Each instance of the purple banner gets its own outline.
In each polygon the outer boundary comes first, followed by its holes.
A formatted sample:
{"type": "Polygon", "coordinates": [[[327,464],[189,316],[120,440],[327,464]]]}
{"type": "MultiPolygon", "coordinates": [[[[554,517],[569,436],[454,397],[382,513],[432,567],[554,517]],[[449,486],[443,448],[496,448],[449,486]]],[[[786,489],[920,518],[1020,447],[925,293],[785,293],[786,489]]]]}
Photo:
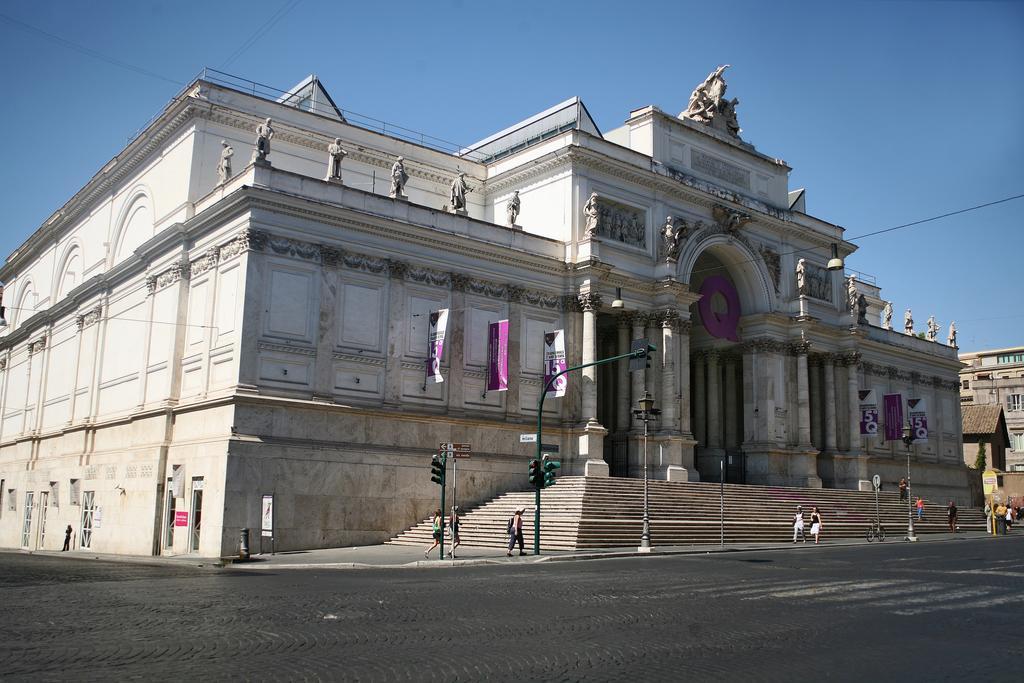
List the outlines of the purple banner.
{"type": "Polygon", "coordinates": [[[885,431],[885,441],[900,441],[902,437],[903,413],[903,403],[901,394],[885,394],[884,399],[885,431]]]}
{"type": "Polygon", "coordinates": [[[927,443],[928,438],[927,404],[925,398],[907,399],[908,417],[912,432],[913,444],[920,444],[927,443]]]}
{"type": "Polygon", "coordinates": [[[428,336],[428,358],[426,362],[426,382],[440,383],[444,381],[441,371],[441,362],[443,355],[443,349],[449,310],[445,309],[430,312],[428,336]]]}
{"type": "Polygon", "coordinates": [[[488,352],[489,366],[487,391],[506,391],[508,387],[508,344],[509,322],[507,319],[489,324],[488,337],[488,352]]]}
{"type": "Polygon", "coordinates": [[[860,426],[860,434],[868,436],[877,436],[879,425],[879,416],[877,402],[874,390],[859,390],[859,407],[861,415],[860,426]]]}
{"type": "Polygon", "coordinates": [[[567,374],[562,374],[548,386],[552,378],[567,369],[563,329],[545,333],[544,342],[544,386],[549,387],[545,395],[550,398],[565,396],[567,385],[567,374]]]}
{"type": "Polygon", "coordinates": [[[702,323],[707,332],[715,337],[740,342],[738,334],[738,324],[741,312],[739,296],[732,282],[724,276],[713,275],[706,278],[703,282],[700,290],[701,298],[698,303],[698,309],[702,323]],[[725,304],[725,312],[717,312],[712,304],[717,294],[725,304]]]}

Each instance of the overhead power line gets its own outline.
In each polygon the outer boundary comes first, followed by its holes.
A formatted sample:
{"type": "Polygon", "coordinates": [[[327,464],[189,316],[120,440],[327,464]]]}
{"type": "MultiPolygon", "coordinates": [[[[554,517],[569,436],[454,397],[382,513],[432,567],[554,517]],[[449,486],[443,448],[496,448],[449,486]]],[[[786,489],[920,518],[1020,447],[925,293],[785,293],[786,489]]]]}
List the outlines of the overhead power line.
{"type": "Polygon", "coordinates": [[[246,52],[249,48],[260,40],[279,21],[300,3],[302,0],[291,0],[286,3],[266,21],[230,55],[224,63],[221,68],[227,68],[246,52]]]}
{"type": "Polygon", "coordinates": [[[126,70],[180,86],[186,85],[182,82],[162,75],[140,66],[123,61],[61,37],[8,15],[0,13],[0,20],[27,31],[41,36],[51,41],[78,52],[126,70]]]}

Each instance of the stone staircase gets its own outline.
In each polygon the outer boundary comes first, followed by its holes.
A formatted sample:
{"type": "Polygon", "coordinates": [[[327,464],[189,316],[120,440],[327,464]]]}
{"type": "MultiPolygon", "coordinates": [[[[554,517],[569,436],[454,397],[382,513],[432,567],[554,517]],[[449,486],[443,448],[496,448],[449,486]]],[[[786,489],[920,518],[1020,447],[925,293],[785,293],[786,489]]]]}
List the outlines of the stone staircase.
{"type": "MultiPolygon", "coordinates": [[[[541,518],[541,546],[543,550],[581,550],[590,548],[637,547],[642,529],[643,480],[620,478],[560,477],[555,485],[542,491],[541,518]]],[[[811,508],[817,504],[823,517],[823,539],[862,538],[875,513],[875,493],[834,489],[815,489],[725,484],[724,493],[726,543],[783,542],[792,540],[791,520],[797,504],[803,506],[808,529],[811,508]]],[[[649,482],[651,542],[655,546],[669,546],[720,543],[720,484],[712,483],[649,482]]],[[[504,547],[507,543],[506,524],[516,508],[525,506],[524,537],[528,551],[533,545],[534,490],[507,493],[463,513],[459,527],[463,546],[504,547]]],[[[879,493],[879,513],[889,541],[902,540],[907,527],[907,501],[899,501],[897,492],[879,493]]],[[[924,521],[914,521],[916,534],[947,532],[945,502],[926,500],[924,521]]],[[[431,526],[429,518],[389,540],[389,544],[430,546],[431,526]]],[[[985,519],[980,509],[959,509],[961,530],[985,530],[985,519]]],[[[446,550],[451,540],[446,530],[446,550]]]]}

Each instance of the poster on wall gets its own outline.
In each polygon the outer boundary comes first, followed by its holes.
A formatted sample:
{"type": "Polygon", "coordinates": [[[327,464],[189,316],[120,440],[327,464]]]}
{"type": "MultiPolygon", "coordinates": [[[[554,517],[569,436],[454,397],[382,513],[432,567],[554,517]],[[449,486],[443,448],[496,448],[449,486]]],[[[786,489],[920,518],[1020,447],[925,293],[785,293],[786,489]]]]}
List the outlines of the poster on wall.
{"type": "Polygon", "coordinates": [[[173,465],[172,470],[171,487],[174,498],[180,498],[184,497],[185,470],[183,465],[173,465]]]}
{"type": "Polygon", "coordinates": [[[426,364],[426,382],[440,383],[445,382],[441,373],[441,366],[449,309],[441,309],[430,313],[430,323],[428,333],[428,358],[426,364]]]}
{"type": "Polygon", "coordinates": [[[262,496],[261,509],[261,537],[273,537],[273,510],[274,502],[272,494],[266,494],[262,496]]]}
{"type": "Polygon", "coordinates": [[[182,510],[175,511],[174,526],[177,527],[188,527],[188,511],[182,510]]]}
{"type": "Polygon", "coordinates": [[[876,396],[874,390],[859,390],[860,428],[860,434],[868,436],[877,436],[879,427],[879,416],[876,396]]]}
{"type": "Polygon", "coordinates": [[[928,442],[928,427],[927,404],[926,399],[923,398],[907,399],[908,417],[911,427],[912,444],[923,444],[928,442]]]}
{"type": "Polygon", "coordinates": [[[99,506],[95,508],[93,514],[92,525],[92,529],[97,529],[102,526],[103,514],[103,508],[99,506]]]}
{"type": "Polygon", "coordinates": [[[902,394],[886,394],[883,398],[883,405],[885,421],[885,441],[900,441],[902,437],[903,409],[902,394]]]}
{"type": "Polygon", "coordinates": [[[508,387],[508,344],[509,322],[507,319],[489,323],[488,338],[488,362],[489,366],[487,387],[487,391],[506,391],[508,387]]]}
{"type": "Polygon", "coordinates": [[[558,330],[551,332],[546,332],[544,338],[544,386],[549,388],[544,395],[548,398],[561,397],[565,395],[568,381],[566,374],[558,375],[567,369],[563,330],[558,330]],[[557,380],[551,380],[558,374],[557,380]]]}

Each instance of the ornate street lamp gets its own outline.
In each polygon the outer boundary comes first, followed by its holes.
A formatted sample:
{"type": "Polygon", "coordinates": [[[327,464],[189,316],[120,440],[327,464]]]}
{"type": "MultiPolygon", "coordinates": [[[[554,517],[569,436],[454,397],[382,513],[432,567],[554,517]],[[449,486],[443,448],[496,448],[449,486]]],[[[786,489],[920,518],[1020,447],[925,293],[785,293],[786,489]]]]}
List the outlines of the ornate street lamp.
{"type": "Polygon", "coordinates": [[[644,422],[644,439],[643,448],[644,452],[643,467],[644,489],[643,512],[643,525],[639,551],[644,552],[649,552],[651,548],[649,519],[648,470],[648,438],[649,430],[648,425],[650,421],[660,415],[661,411],[654,408],[654,399],[646,389],[643,396],[637,400],[639,408],[633,411],[634,416],[644,422]]]}
{"type": "Polygon", "coordinates": [[[914,542],[918,540],[915,534],[913,523],[913,515],[912,511],[913,507],[911,492],[910,463],[910,456],[913,439],[913,430],[909,421],[903,426],[902,439],[906,447],[907,459],[907,489],[908,511],[908,528],[905,540],[910,542],[914,542]]]}

